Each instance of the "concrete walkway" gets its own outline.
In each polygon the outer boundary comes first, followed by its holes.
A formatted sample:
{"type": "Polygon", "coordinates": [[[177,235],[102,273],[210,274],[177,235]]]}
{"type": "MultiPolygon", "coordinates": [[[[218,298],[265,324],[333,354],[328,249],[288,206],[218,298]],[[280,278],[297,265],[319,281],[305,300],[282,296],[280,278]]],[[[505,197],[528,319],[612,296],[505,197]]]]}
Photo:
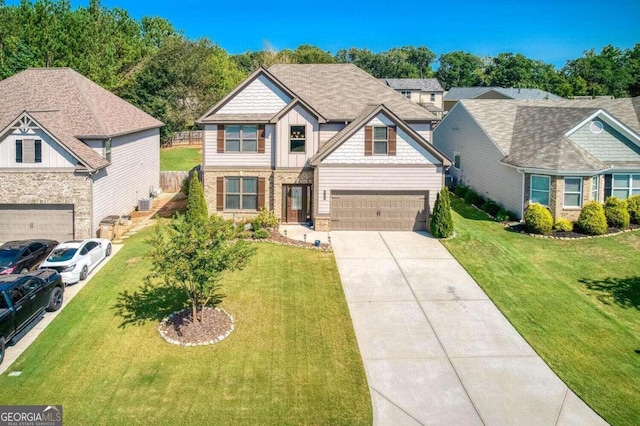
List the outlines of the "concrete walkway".
{"type": "Polygon", "coordinates": [[[602,425],[606,423],[568,388],[537,355],[466,272],[440,243],[426,234],[407,232],[343,232],[331,232],[333,247],[366,372],[372,399],[375,425],[477,425],[602,425]]]}

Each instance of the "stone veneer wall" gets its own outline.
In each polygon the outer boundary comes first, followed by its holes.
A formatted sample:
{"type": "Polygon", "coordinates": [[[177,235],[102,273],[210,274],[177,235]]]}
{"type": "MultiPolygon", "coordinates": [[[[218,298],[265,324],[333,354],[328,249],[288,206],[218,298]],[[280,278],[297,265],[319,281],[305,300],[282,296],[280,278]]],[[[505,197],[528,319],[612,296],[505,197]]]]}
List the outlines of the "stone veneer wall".
{"type": "Polygon", "coordinates": [[[40,171],[32,169],[15,171],[3,171],[0,175],[0,180],[3,185],[3,204],[74,204],[74,238],[91,238],[96,236],[97,230],[92,230],[92,179],[86,174],[79,174],[72,171],[40,171]]]}
{"type": "Polygon", "coordinates": [[[244,170],[241,172],[236,169],[216,169],[214,170],[205,168],[203,176],[205,197],[209,210],[210,214],[216,213],[221,214],[225,219],[241,220],[250,219],[258,213],[240,211],[232,212],[217,211],[217,178],[230,176],[265,177],[265,207],[274,211],[275,216],[281,220],[283,216],[283,184],[313,184],[313,171],[309,170],[244,170]]]}

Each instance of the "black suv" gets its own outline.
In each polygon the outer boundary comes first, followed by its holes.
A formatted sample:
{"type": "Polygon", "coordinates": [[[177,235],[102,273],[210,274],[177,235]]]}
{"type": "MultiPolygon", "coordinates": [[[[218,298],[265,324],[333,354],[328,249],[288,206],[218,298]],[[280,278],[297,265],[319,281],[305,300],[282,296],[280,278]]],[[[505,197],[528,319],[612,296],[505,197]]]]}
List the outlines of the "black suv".
{"type": "Polygon", "coordinates": [[[36,269],[39,264],[43,261],[59,242],[52,240],[40,239],[38,240],[31,240],[11,241],[0,246],[0,275],[5,274],[22,273],[36,269]]]}

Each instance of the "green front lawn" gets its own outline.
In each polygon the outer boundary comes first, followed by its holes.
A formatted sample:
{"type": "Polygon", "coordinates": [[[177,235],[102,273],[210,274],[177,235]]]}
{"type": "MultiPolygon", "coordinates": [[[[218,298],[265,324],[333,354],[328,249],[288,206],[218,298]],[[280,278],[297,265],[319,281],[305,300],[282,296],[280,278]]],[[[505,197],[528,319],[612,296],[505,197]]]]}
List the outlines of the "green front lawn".
{"type": "Polygon", "coordinates": [[[150,265],[143,255],[147,248],[145,241],[147,230],[127,240],[125,246],[88,284],[8,371],[22,370],[20,377],[0,376],[0,401],[4,404],[63,404],[65,424],[234,424],[372,424],[371,403],[363,367],[334,259],[332,254],[259,243],[257,253],[245,270],[233,274],[224,281],[225,300],[221,306],[235,317],[236,329],[227,339],[213,346],[184,348],[165,343],[155,330],[161,318],[182,305],[184,297],[173,289],[152,289],[141,285],[150,265]]]}
{"type": "Polygon", "coordinates": [[[536,238],[507,231],[498,223],[488,220],[485,215],[453,197],[454,218],[457,237],[443,243],[475,279],[517,329],[559,376],[584,400],[609,422],[615,425],[637,424],[640,414],[640,230],[612,237],[577,240],[557,240],[536,238]]]}
{"type": "Polygon", "coordinates": [[[188,171],[202,163],[202,148],[198,147],[172,147],[170,148],[162,148],[160,151],[160,171],[188,171]]]}

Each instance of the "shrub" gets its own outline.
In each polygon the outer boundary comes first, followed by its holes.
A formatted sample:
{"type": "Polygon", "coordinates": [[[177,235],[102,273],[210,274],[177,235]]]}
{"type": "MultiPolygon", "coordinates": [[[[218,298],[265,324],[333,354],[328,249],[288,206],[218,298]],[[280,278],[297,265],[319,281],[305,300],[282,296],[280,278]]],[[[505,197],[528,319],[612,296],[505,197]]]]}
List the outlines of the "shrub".
{"type": "Polygon", "coordinates": [[[438,193],[431,218],[430,227],[430,231],[433,236],[437,238],[446,238],[452,235],[453,231],[453,223],[451,214],[449,193],[447,188],[442,188],[440,192],[438,193]]]}
{"type": "Polygon", "coordinates": [[[463,185],[458,185],[456,186],[455,186],[453,191],[456,196],[460,198],[464,199],[465,196],[469,188],[463,185]]]}
{"type": "Polygon", "coordinates": [[[260,227],[272,228],[278,226],[279,222],[273,211],[269,210],[265,208],[261,208],[258,215],[255,218],[253,223],[259,223],[260,227]]]}
{"type": "Polygon", "coordinates": [[[627,199],[627,207],[630,217],[630,222],[636,224],[640,224],[640,195],[634,195],[627,199]]]}
{"type": "Polygon", "coordinates": [[[495,201],[491,200],[487,200],[482,206],[481,209],[489,214],[494,217],[496,216],[501,209],[500,207],[495,201]]]}
{"type": "Polygon", "coordinates": [[[242,239],[250,239],[252,236],[251,232],[242,230],[243,231],[239,231],[237,235],[237,238],[242,239]]]}
{"type": "Polygon", "coordinates": [[[262,227],[261,222],[257,220],[254,220],[252,223],[252,229],[255,233],[255,231],[260,231],[262,227]]]}
{"type": "Polygon", "coordinates": [[[558,218],[553,226],[553,230],[559,232],[569,232],[573,231],[573,226],[574,228],[573,222],[565,218],[558,218]]]}
{"type": "Polygon", "coordinates": [[[621,229],[625,229],[629,227],[630,219],[629,211],[627,209],[627,200],[622,200],[614,196],[610,196],[605,201],[604,210],[606,219],[609,226],[621,229]]]}
{"type": "Polygon", "coordinates": [[[254,231],[253,236],[254,239],[264,239],[268,237],[269,236],[269,232],[265,229],[259,229],[254,231]]]}
{"type": "Polygon", "coordinates": [[[189,183],[189,192],[185,216],[185,220],[193,222],[199,222],[206,221],[208,217],[208,208],[206,203],[202,184],[201,184],[197,173],[195,173],[189,183]]]}
{"type": "Polygon", "coordinates": [[[500,209],[496,215],[495,214],[495,219],[500,222],[504,222],[508,221],[513,220],[513,216],[512,213],[507,210],[503,208],[500,208],[500,209]]]}
{"type": "Polygon", "coordinates": [[[576,223],[577,228],[582,232],[589,235],[602,235],[606,233],[607,229],[607,222],[603,206],[596,201],[591,201],[584,205],[581,212],[578,220],[576,223]]]}
{"type": "Polygon", "coordinates": [[[525,225],[528,231],[533,233],[546,235],[551,232],[553,224],[553,219],[549,209],[539,204],[535,203],[528,206],[525,212],[524,217],[525,225]]]}
{"type": "Polygon", "coordinates": [[[480,195],[471,189],[467,189],[467,191],[464,196],[464,200],[466,204],[475,205],[480,204],[480,207],[484,202],[484,201],[480,195]]]}

